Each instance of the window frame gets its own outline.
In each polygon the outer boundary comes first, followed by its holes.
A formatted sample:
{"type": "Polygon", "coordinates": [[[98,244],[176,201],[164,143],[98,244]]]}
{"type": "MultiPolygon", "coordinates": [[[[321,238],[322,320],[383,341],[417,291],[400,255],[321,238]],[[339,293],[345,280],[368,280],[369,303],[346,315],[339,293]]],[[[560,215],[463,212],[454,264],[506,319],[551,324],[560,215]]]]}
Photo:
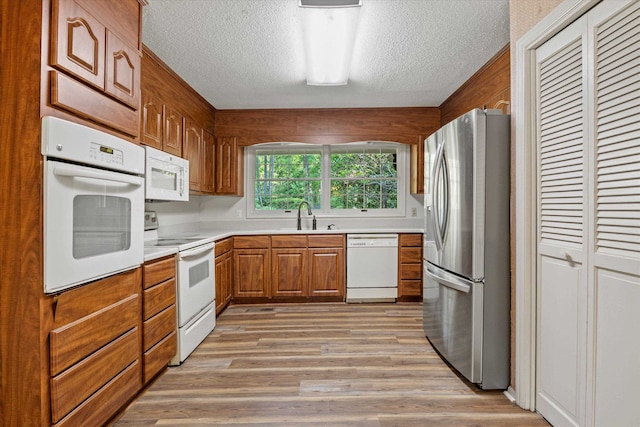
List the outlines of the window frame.
{"type": "Polygon", "coordinates": [[[396,142],[378,141],[361,141],[348,143],[329,145],[323,145],[306,143],[283,142],[251,145],[245,148],[246,194],[246,206],[247,218],[254,219],[267,219],[290,218],[292,214],[297,213],[297,209],[279,210],[255,210],[255,163],[256,151],[273,146],[274,151],[282,151],[304,148],[308,149],[319,148],[322,153],[321,192],[321,209],[312,209],[315,216],[320,217],[355,218],[381,218],[406,217],[406,199],[408,188],[408,181],[410,173],[408,169],[409,161],[409,147],[405,144],[396,142]],[[397,208],[362,209],[331,209],[331,195],[329,190],[332,177],[330,172],[331,160],[331,146],[339,146],[341,150],[346,147],[355,149],[362,148],[394,148],[397,153],[396,162],[397,178],[397,208]]]}

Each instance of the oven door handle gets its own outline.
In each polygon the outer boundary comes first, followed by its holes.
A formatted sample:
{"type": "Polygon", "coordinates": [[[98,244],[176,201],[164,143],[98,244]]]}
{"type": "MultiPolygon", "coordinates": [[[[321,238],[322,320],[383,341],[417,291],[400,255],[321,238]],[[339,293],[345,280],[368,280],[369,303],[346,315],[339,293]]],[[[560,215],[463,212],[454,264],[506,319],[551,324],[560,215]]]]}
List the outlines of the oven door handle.
{"type": "Polygon", "coordinates": [[[215,246],[215,242],[214,242],[201,246],[199,246],[193,249],[182,251],[179,254],[179,258],[182,259],[198,256],[209,251],[213,250],[215,246]]]}
{"type": "Polygon", "coordinates": [[[128,184],[136,186],[142,186],[144,182],[143,178],[135,176],[130,176],[125,174],[121,174],[97,171],[91,171],[79,170],[68,167],[58,167],[60,166],[54,168],[53,175],[76,178],[86,178],[128,184]]]}

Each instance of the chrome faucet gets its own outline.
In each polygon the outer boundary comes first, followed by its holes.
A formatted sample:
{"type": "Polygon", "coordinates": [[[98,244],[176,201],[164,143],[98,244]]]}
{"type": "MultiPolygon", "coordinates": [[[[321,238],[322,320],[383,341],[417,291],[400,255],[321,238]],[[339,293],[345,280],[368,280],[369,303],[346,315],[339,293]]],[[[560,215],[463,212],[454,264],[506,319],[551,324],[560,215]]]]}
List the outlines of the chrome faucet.
{"type": "MultiPolygon", "coordinates": [[[[301,209],[304,204],[308,205],[307,206],[308,211],[308,215],[313,215],[310,204],[306,201],[301,201],[298,207],[297,218],[297,230],[301,230],[301,209]]],[[[315,224],[315,215],[314,218],[314,225],[313,229],[315,230],[316,229],[315,224]]]]}

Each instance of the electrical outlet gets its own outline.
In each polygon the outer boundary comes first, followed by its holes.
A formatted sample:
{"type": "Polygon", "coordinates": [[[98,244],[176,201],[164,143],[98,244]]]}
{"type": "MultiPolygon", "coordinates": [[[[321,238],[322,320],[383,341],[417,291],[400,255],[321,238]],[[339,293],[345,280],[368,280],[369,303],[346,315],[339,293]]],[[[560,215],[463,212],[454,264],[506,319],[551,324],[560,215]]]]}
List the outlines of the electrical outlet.
{"type": "Polygon", "coordinates": [[[411,208],[411,216],[413,217],[417,217],[417,208],[413,207],[415,208],[411,208]]]}
{"type": "Polygon", "coordinates": [[[240,219],[242,218],[242,211],[241,209],[237,209],[236,212],[236,217],[240,219]]]}

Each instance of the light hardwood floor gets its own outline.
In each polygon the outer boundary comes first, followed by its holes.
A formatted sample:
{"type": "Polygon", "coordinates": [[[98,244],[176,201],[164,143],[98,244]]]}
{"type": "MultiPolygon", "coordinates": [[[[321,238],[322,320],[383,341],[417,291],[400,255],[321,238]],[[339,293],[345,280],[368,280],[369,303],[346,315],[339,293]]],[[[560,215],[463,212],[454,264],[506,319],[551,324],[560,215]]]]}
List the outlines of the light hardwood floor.
{"type": "Polygon", "coordinates": [[[116,422],[117,426],[185,425],[288,426],[549,426],[539,415],[520,409],[498,391],[482,391],[458,377],[440,358],[425,338],[422,329],[422,309],[420,304],[332,304],[235,305],[228,308],[217,320],[217,327],[181,366],[169,368],[116,422]]]}

